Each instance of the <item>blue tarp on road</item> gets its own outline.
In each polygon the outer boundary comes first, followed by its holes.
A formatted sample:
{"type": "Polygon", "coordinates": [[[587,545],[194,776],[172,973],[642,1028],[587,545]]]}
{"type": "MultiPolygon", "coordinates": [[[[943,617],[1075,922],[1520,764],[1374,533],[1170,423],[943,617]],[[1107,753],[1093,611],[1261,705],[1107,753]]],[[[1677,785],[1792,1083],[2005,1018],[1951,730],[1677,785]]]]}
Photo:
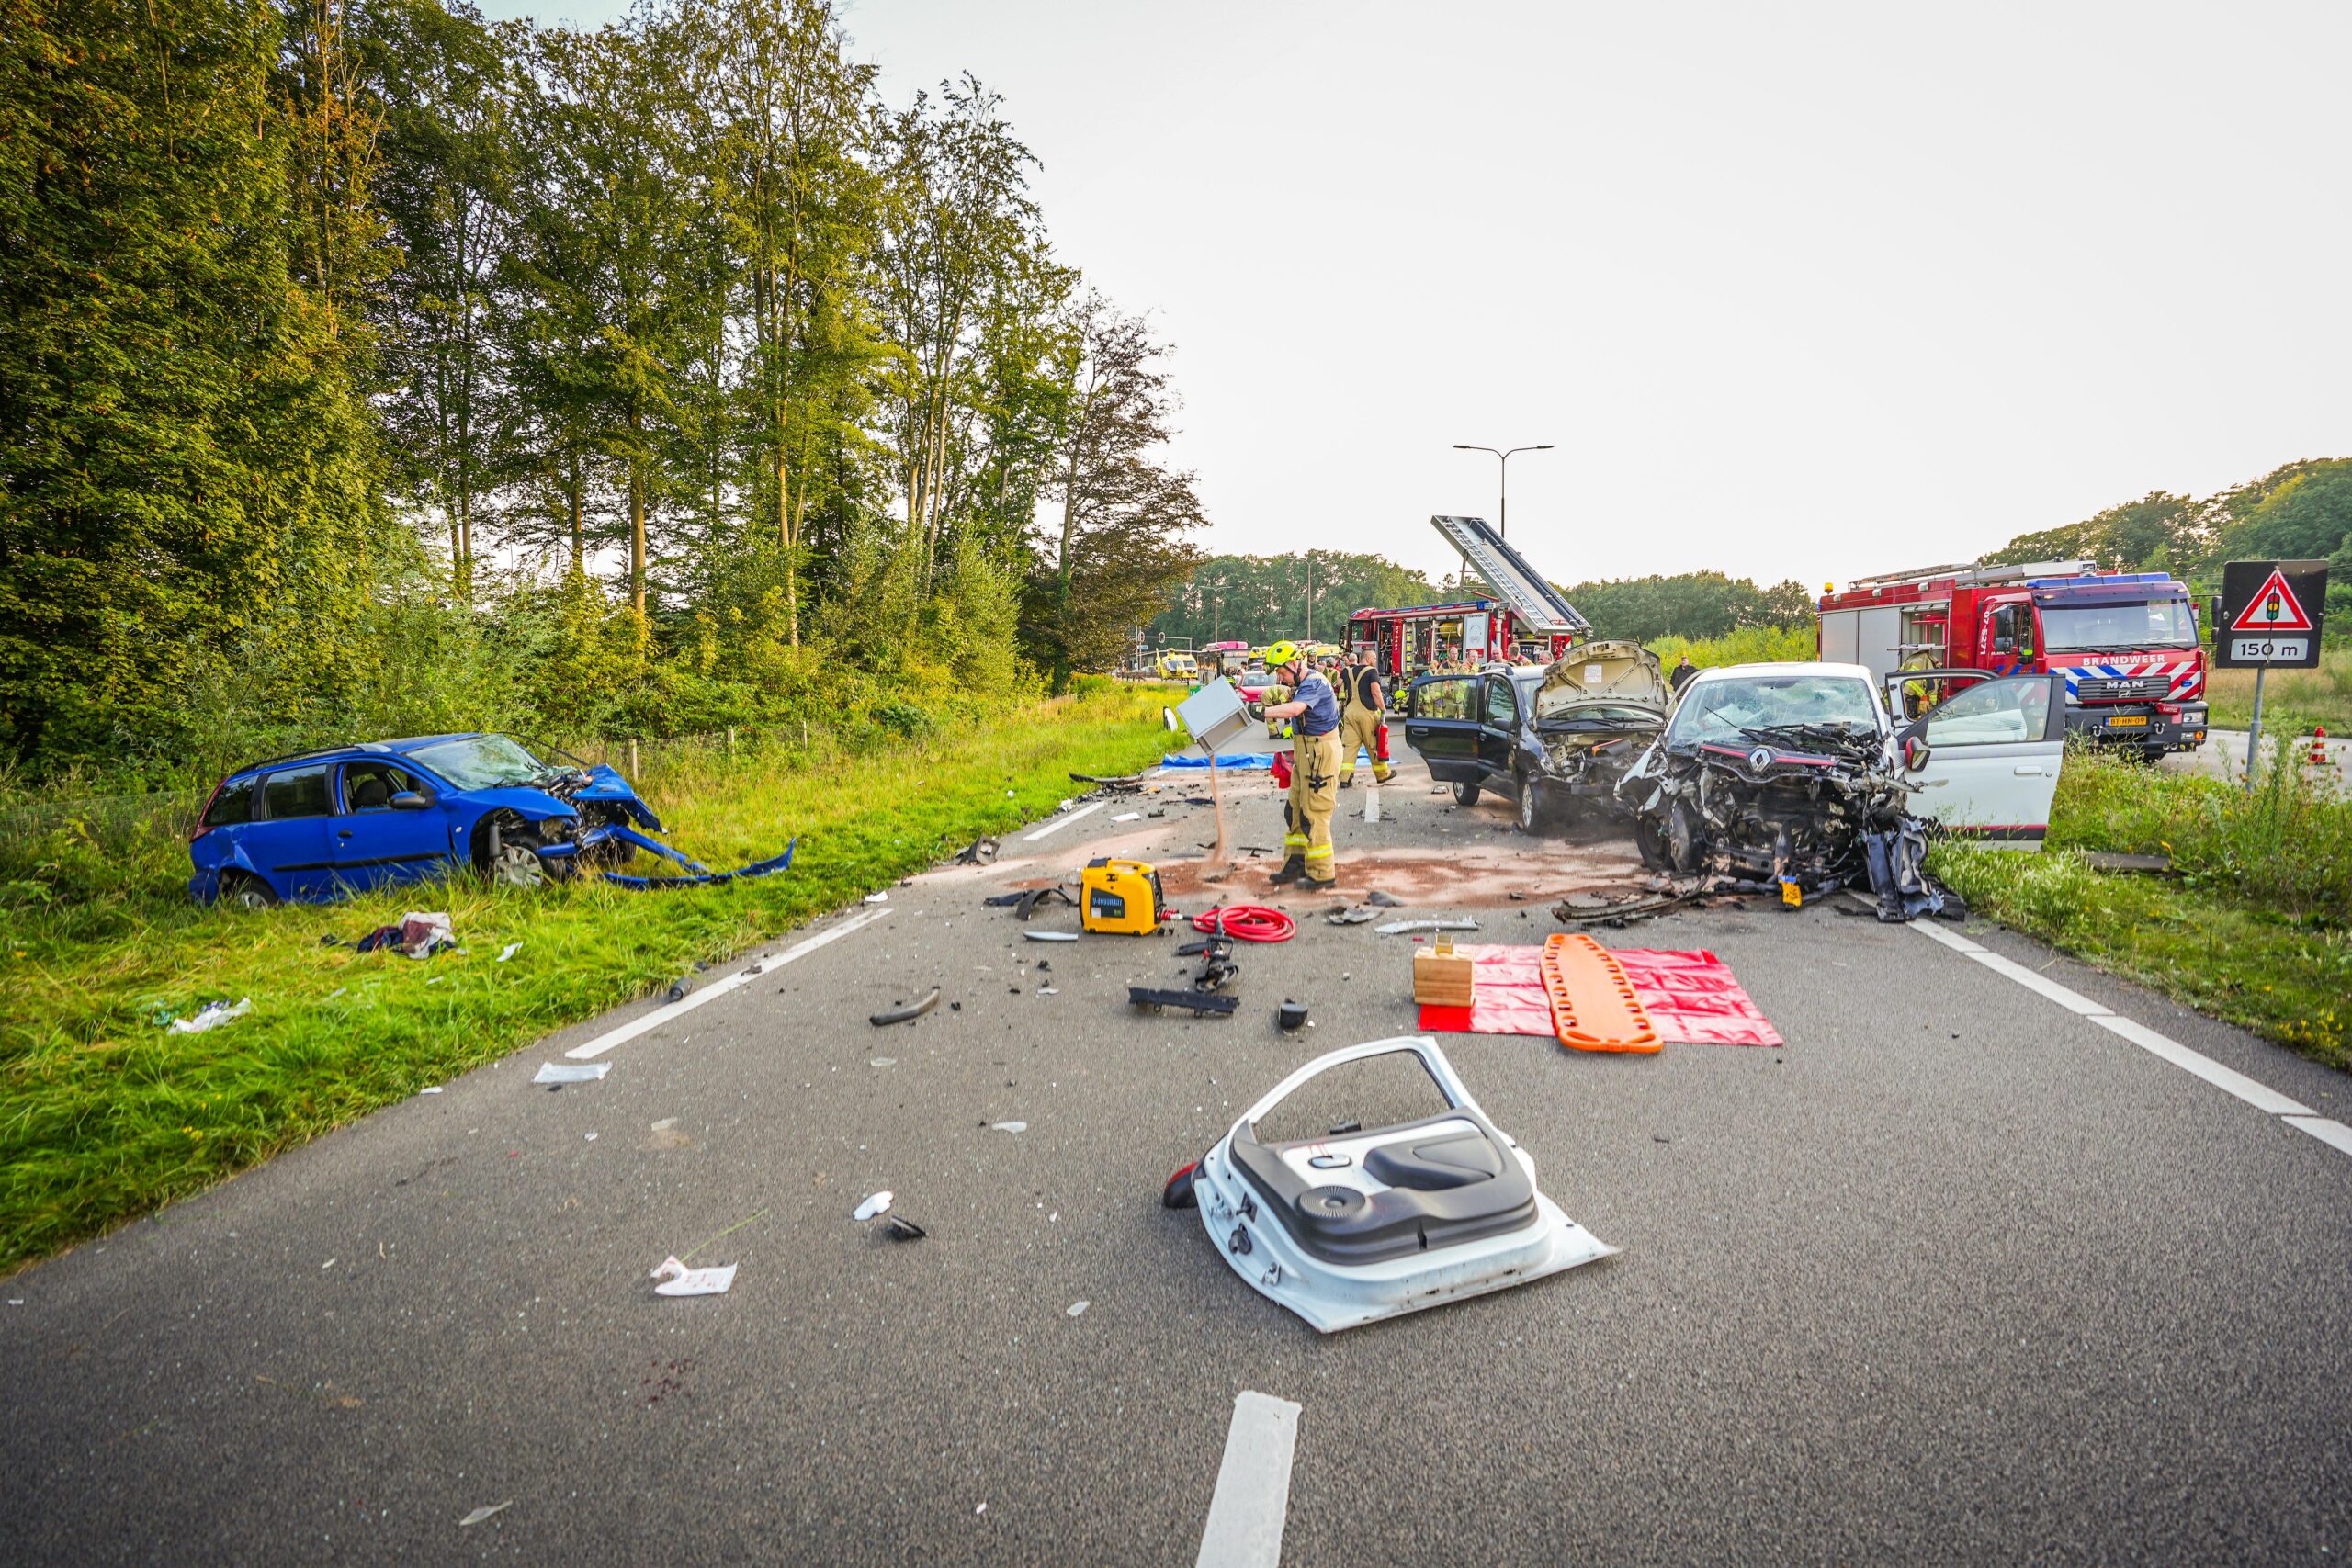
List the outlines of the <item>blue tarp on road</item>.
{"type": "MultiPolygon", "coordinates": [[[[1219,753],[1215,760],[1219,769],[1271,769],[1273,753],[1219,753]]],[[[1173,769],[1207,769],[1210,760],[1203,755],[1171,754],[1163,758],[1163,766],[1173,769]]]]}

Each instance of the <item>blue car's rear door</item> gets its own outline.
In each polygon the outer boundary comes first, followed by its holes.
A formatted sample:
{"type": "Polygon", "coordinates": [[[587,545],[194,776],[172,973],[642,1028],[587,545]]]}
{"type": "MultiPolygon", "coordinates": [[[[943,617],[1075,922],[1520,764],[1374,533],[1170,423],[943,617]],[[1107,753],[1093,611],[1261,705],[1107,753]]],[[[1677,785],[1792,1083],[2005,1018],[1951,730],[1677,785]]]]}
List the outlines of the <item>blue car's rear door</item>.
{"type": "Polygon", "coordinates": [[[339,879],[356,889],[428,875],[447,863],[450,857],[447,818],[437,801],[422,808],[394,809],[390,801],[402,792],[434,797],[435,793],[418,774],[387,761],[369,760],[342,763],[337,796],[342,811],[334,820],[333,852],[339,879]]]}
{"type": "Polygon", "coordinates": [[[331,889],[336,873],[330,846],[332,763],[319,762],[276,770],[264,778],[257,818],[244,828],[241,839],[249,858],[281,898],[314,897],[331,889]]]}

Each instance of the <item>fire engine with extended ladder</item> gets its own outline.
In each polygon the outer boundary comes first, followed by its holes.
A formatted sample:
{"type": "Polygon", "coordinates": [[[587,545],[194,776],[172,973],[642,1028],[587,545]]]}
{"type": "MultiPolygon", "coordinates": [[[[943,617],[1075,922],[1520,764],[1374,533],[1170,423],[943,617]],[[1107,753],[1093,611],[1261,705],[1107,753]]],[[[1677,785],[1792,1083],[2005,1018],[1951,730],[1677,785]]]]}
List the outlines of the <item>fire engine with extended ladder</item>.
{"type": "Polygon", "coordinates": [[[2207,737],[2206,664],[2190,591],[2164,573],[2101,574],[2090,561],[2052,561],[2012,566],[1953,565],[1857,580],[1818,600],[1818,648],[1821,660],[1866,665],[1883,681],[1905,670],[1921,673],[1905,683],[1906,706],[1936,700],[1952,682],[1926,676],[1928,670],[1982,671],[1987,674],[2054,673],[2064,677],[2068,732],[2148,757],[2197,748],[2207,737]]]}
{"type": "Polygon", "coordinates": [[[1591,632],[1589,623],[1494,529],[1477,517],[1438,515],[1430,522],[1487,583],[1494,596],[1440,604],[1355,611],[1350,618],[1345,641],[1350,651],[1367,647],[1375,650],[1377,669],[1386,677],[1410,677],[1442,663],[1481,667],[1488,662],[1548,663],[1591,632]]]}

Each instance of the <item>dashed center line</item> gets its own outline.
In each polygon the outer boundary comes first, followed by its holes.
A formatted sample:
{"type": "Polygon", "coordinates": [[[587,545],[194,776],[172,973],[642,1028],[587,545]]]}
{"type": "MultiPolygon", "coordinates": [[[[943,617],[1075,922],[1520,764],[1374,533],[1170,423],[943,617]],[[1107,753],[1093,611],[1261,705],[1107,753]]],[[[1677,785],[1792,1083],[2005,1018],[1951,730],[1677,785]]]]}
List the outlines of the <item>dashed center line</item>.
{"type": "Polygon", "coordinates": [[[1300,1404],[1248,1390],[1238,1394],[1197,1561],[1197,1568],[1273,1568],[1279,1564],[1300,1404]]]}
{"type": "Polygon", "coordinates": [[[862,912],[802,941],[777,956],[722,978],[688,996],[616,1027],[564,1053],[566,1058],[589,1060],[666,1023],[745,984],[755,976],[771,972],[856,931],[888,917],[890,911],[876,908],[862,912]]]}
{"type": "Polygon", "coordinates": [[[1910,928],[2081,1016],[2092,1023],[2341,1151],[2352,1155],[2352,1128],[2319,1115],[2300,1102],[2022,964],[1957,934],[1940,930],[1924,920],[1916,920],[1910,928]]]}

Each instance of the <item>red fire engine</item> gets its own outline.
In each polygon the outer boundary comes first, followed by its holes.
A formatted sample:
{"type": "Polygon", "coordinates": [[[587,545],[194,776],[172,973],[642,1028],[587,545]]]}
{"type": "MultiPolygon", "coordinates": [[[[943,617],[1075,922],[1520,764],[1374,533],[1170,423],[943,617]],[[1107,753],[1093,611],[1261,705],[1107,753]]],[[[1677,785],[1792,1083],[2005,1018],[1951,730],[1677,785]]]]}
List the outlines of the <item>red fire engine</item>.
{"type": "Polygon", "coordinates": [[[1482,666],[1491,661],[1549,663],[1591,629],[1584,617],[1498,534],[1477,517],[1432,516],[1430,525],[1459,550],[1466,567],[1475,567],[1497,597],[1386,609],[1358,609],[1350,618],[1345,641],[1350,652],[1368,646],[1375,650],[1377,669],[1385,676],[1415,676],[1440,661],[1482,666]]]}
{"type": "Polygon", "coordinates": [[[2189,590],[2163,573],[2100,575],[2090,561],[2062,561],[2013,566],[1950,566],[1858,580],[1819,600],[1818,654],[1823,660],[1863,664],[1883,680],[1901,670],[1966,669],[1998,674],[2054,673],[2064,676],[2069,733],[2153,755],[2194,749],[2207,738],[2206,667],[2189,590]]]}

